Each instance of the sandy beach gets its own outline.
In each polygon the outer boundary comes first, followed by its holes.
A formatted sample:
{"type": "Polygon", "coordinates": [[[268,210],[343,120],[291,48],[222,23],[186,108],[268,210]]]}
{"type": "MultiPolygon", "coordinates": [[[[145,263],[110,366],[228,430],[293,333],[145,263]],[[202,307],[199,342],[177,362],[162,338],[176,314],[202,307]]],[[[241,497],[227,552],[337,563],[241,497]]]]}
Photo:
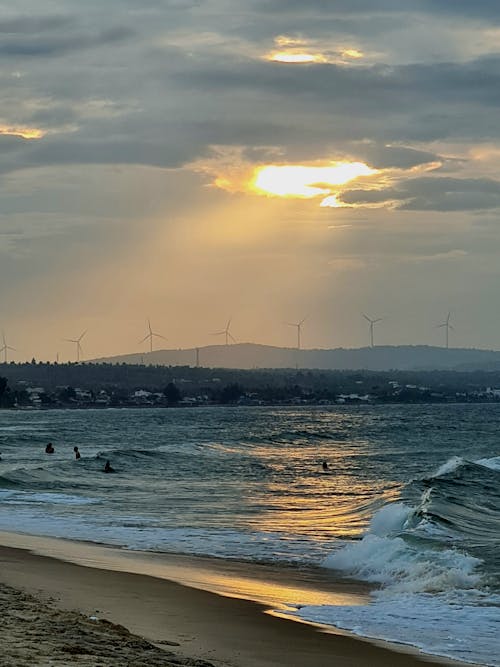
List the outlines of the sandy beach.
{"type": "MultiPolygon", "coordinates": [[[[116,562],[117,570],[112,568],[113,557],[119,552],[70,542],[3,535],[2,543],[20,542],[24,548],[0,547],[0,607],[2,618],[0,665],[82,665],[90,667],[113,667],[117,665],[165,665],[182,664],[203,666],[207,663],[237,667],[325,667],[333,665],[359,667],[364,665],[414,667],[424,664],[451,664],[446,662],[362,641],[342,633],[325,632],[318,628],[269,614],[270,604],[218,594],[156,576],[123,571],[133,569],[133,565],[116,562]],[[26,548],[30,541],[33,549],[51,551],[57,544],[70,555],[80,552],[87,566],[32,552],[26,548]],[[109,562],[103,565],[99,552],[109,553],[109,562]],[[95,553],[94,566],[90,566],[89,553],[95,553]]],[[[222,580],[220,573],[227,568],[232,578],[241,566],[204,559],[172,558],[170,574],[181,580],[189,575],[179,573],[213,568],[214,580],[222,580]]],[[[367,591],[348,583],[336,586],[338,596],[363,599],[367,591]]],[[[271,591],[286,582],[273,581],[273,575],[265,567],[258,576],[263,580],[267,578],[271,591]]],[[[314,582],[305,583],[314,598],[314,582]]],[[[151,570],[159,565],[154,556],[151,560],[151,570]]],[[[291,574],[290,590],[294,578],[300,579],[300,573],[291,574]]]]}

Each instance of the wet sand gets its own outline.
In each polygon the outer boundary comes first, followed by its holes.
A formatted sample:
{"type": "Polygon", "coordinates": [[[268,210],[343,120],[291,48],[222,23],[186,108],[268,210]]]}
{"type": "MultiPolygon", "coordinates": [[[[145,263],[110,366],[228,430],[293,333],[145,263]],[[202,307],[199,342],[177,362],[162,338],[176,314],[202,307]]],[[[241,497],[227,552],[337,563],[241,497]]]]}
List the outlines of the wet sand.
{"type": "Polygon", "coordinates": [[[315,581],[316,574],[292,570],[288,573],[271,568],[204,559],[133,554],[78,543],[2,534],[0,543],[14,543],[25,548],[0,547],[0,582],[13,588],[0,588],[0,612],[2,616],[0,666],[81,665],[87,667],[101,667],[186,664],[204,666],[203,660],[216,666],[247,667],[364,667],[414,667],[452,663],[359,640],[343,633],[324,632],[319,628],[265,613],[276,606],[271,602],[285,593],[290,596],[307,594],[314,600],[319,595],[360,604],[366,599],[367,589],[352,583],[331,582],[331,591],[323,591],[323,581],[315,581]],[[234,582],[233,595],[249,596],[261,602],[228,596],[230,582],[234,582]],[[57,544],[61,548],[57,558],[39,554],[57,551],[57,544]],[[27,551],[28,544],[39,553],[27,551]],[[85,566],[67,560],[85,562],[85,566]]]}

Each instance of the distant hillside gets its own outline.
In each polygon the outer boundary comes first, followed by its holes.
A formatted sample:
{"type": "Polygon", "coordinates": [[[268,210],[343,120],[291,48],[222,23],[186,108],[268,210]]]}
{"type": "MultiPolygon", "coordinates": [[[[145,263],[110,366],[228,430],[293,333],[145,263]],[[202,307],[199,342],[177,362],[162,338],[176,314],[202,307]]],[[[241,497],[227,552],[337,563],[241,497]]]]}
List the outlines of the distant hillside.
{"type": "MultiPolygon", "coordinates": [[[[422,346],[381,346],[352,349],[313,349],[301,350],[246,343],[228,345],[215,345],[198,348],[199,366],[207,368],[252,369],[261,368],[293,368],[333,370],[369,370],[376,371],[401,370],[500,370],[500,351],[422,346]]],[[[162,350],[95,359],[96,362],[174,366],[196,366],[197,348],[190,349],[162,350]]]]}

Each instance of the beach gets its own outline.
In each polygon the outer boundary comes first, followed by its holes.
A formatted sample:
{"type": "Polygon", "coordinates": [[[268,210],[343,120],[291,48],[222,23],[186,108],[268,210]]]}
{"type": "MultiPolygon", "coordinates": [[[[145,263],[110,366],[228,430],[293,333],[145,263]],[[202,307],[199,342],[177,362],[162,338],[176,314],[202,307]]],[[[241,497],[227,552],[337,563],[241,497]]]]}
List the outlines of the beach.
{"type": "MultiPolygon", "coordinates": [[[[230,665],[234,667],[285,667],[360,666],[364,665],[414,667],[425,664],[452,664],[408,651],[402,653],[391,647],[374,644],[337,632],[271,615],[269,606],[252,600],[225,596],[155,576],[110,569],[118,550],[94,547],[94,567],[90,566],[92,547],[70,542],[3,534],[0,543],[21,543],[24,548],[0,547],[0,603],[2,618],[1,642],[3,650],[0,665],[78,665],[108,667],[127,665],[230,665]],[[36,551],[54,550],[56,544],[72,558],[81,550],[87,566],[28,551],[28,543],[36,551]],[[102,564],[100,554],[108,551],[108,561],[102,564]]],[[[180,559],[173,557],[171,572],[191,570],[195,578],[196,568],[207,569],[212,561],[215,575],[227,568],[231,577],[240,565],[219,562],[213,559],[180,559]]],[[[344,598],[367,595],[361,584],[339,582],[338,595],[344,598]]],[[[300,579],[300,574],[292,573],[289,580],[300,579]]],[[[126,567],[117,558],[117,568],[126,567]]],[[[260,577],[267,576],[265,567],[260,577]]],[[[277,582],[269,581],[271,589],[277,582]]]]}

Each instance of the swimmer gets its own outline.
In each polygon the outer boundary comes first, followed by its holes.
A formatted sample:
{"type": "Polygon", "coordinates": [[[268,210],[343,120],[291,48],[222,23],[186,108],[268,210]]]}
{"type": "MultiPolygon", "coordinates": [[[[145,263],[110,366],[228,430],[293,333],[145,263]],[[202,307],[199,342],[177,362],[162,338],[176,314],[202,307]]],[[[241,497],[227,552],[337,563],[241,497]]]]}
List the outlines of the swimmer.
{"type": "Polygon", "coordinates": [[[53,454],[55,451],[55,450],[51,442],[49,442],[46,447],[45,449],[45,453],[49,454],[53,454]]]}
{"type": "Polygon", "coordinates": [[[81,455],[77,446],[75,446],[73,450],[75,454],[75,459],[78,460],[81,458],[81,455]]]}
{"type": "Polygon", "coordinates": [[[112,473],[116,471],[111,467],[110,462],[111,461],[107,460],[104,468],[104,472],[107,473],[112,473]]]}

